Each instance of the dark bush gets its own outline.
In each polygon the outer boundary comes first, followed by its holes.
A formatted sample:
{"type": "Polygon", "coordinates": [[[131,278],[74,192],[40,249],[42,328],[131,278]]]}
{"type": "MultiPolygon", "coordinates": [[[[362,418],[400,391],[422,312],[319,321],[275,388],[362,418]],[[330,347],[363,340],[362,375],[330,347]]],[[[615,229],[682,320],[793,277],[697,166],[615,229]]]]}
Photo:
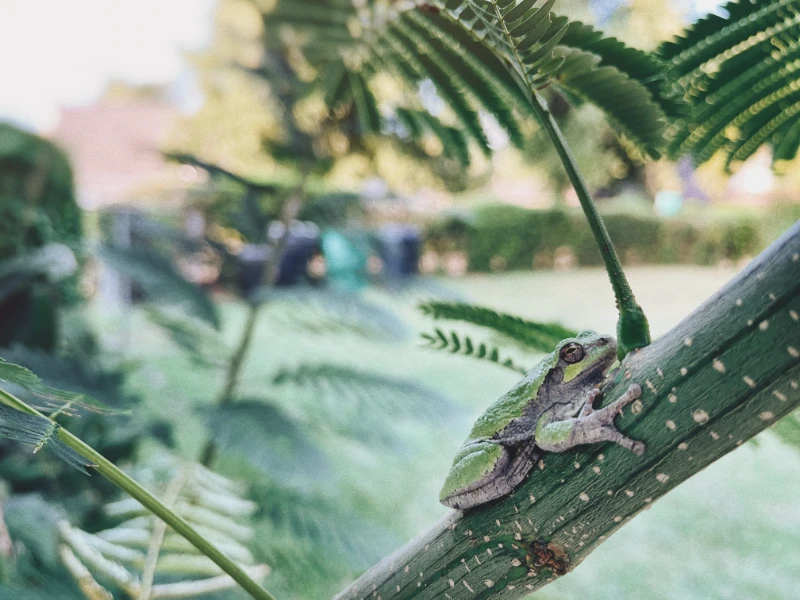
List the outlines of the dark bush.
{"type": "Polygon", "coordinates": [[[470,271],[486,271],[499,264],[506,269],[531,269],[534,256],[544,253],[551,253],[557,248],[569,244],[574,227],[568,213],[560,210],[534,211],[512,206],[490,205],[476,210],[474,223],[467,245],[470,271]]]}
{"type": "MultiPolygon", "coordinates": [[[[577,210],[531,210],[512,205],[495,204],[482,206],[470,214],[452,215],[431,224],[426,231],[426,246],[435,252],[462,251],[468,254],[469,270],[477,272],[512,269],[551,268],[568,256],[571,264],[593,266],[602,264],[601,256],[583,214],[577,210]]],[[[697,219],[693,217],[663,218],[652,215],[639,215],[612,213],[604,215],[604,221],[621,259],[624,264],[713,264],[757,254],[769,236],[764,234],[762,222],[753,217],[697,219]]]]}
{"type": "MultiPolygon", "coordinates": [[[[53,144],[42,138],[5,123],[0,123],[0,261],[17,259],[52,242],[63,243],[78,252],[82,235],[81,213],[74,196],[72,172],[67,156],[53,144]]],[[[15,343],[51,350],[57,345],[58,307],[80,301],[76,277],[72,277],[56,285],[51,285],[40,276],[15,291],[0,294],[0,346],[15,343]]]]}

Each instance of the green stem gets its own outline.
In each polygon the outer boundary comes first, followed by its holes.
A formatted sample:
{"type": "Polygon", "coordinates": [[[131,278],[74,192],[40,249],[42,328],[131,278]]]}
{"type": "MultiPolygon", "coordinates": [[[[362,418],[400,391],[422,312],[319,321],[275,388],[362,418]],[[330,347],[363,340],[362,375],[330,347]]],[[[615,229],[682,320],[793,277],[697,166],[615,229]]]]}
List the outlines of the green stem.
{"type": "MultiPolygon", "coordinates": [[[[275,283],[279,274],[280,263],[288,245],[290,224],[298,215],[303,203],[304,192],[309,170],[306,165],[303,170],[300,182],[290,198],[285,203],[282,213],[283,232],[273,245],[265,265],[261,283],[263,287],[271,288],[275,283]]],[[[228,364],[224,386],[216,401],[216,405],[220,406],[228,404],[233,400],[242,367],[252,340],[257,320],[263,300],[251,300],[248,304],[248,312],[247,319],[237,346],[228,364]]],[[[213,440],[209,440],[202,452],[200,461],[203,466],[209,467],[215,458],[216,452],[216,445],[213,440]]]]}
{"type": "Polygon", "coordinates": [[[618,347],[621,358],[634,349],[649,345],[650,341],[649,325],[643,310],[637,302],[628,282],[607,230],[598,212],[567,143],[544,98],[534,90],[531,101],[534,110],[556,149],[560,159],[575,190],[592,232],[598,244],[616,299],[619,312],[618,331],[618,347]]]}
{"type": "MultiPolygon", "coordinates": [[[[138,600],[152,600],[152,590],[158,564],[160,551],[164,541],[167,525],[163,520],[159,520],[153,527],[142,571],[141,586],[138,596],[138,600]]],[[[167,508],[172,509],[177,501],[182,490],[190,478],[191,471],[185,467],[181,467],[173,480],[168,486],[164,494],[163,503],[167,508]]]]}
{"type": "MultiPolygon", "coordinates": [[[[148,510],[163,521],[221,568],[226,573],[231,577],[256,600],[276,600],[273,596],[249,576],[245,570],[218,549],[182,518],[162,503],[143,487],[129,476],[84,442],[60,426],[58,432],[58,439],[92,463],[98,473],[142,504],[148,510]]],[[[0,400],[9,406],[26,413],[46,418],[46,416],[5,390],[0,389],[0,400]]]]}
{"type": "Polygon", "coordinates": [[[248,312],[243,331],[236,349],[231,358],[226,374],[226,381],[222,391],[219,396],[216,403],[219,405],[224,405],[230,403],[235,392],[242,366],[253,337],[257,320],[261,305],[256,303],[250,303],[248,306],[248,312]]]}
{"type": "MultiPolygon", "coordinates": [[[[227,367],[225,383],[221,392],[216,401],[216,405],[225,405],[230,403],[233,399],[238,382],[240,372],[249,347],[251,343],[261,305],[257,303],[249,303],[247,319],[236,349],[232,355],[227,367]]],[[[200,461],[203,466],[210,467],[216,455],[216,445],[213,440],[209,440],[203,450],[200,461]]]]}

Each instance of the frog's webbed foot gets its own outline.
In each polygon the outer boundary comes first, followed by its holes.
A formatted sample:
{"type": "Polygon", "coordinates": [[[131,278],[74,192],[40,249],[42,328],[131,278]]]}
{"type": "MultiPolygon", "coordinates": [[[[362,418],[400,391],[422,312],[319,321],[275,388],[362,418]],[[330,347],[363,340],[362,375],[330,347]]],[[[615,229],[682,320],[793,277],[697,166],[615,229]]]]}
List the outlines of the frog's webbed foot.
{"type": "MultiPolygon", "coordinates": [[[[644,442],[633,440],[625,436],[614,427],[613,422],[616,416],[622,413],[624,407],[641,397],[641,387],[637,384],[631,384],[625,393],[617,400],[599,410],[594,410],[589,402],[585,405],[581,414],[582,418],[593,422],[594,427],[589,429],[596,431],[596,441],[610,441],[618,444],[638,455],[643,454],[646,448],[644,442]]],[[[592,398],[596,397],[597,393],[592,398]]]]}
{"type": "Polygon", "coordinates": [[[622,413],[624,407],[636,400],[641,396],[641,387],[637,384],[631,384],[626,392],[620,398],[603,408],[596,410],[592,407],[594,400],[600,393],[598,389],[592,389],[587,395],[587,401],[582,410],[580,416],[582,418],[591,417],[603,424],[611,424],[616,416],[622,413]]]}
{"type": "Polygon", "coordinates": [[[586,417],[594,412],[593,405],[594,401],[600,394],[599,389],[593,388],[586,393],[586,398],[585,403],[580,413],[579,417],[586,417]]]}
{"type": "Polygon", "coordinates": [[[639,398],[641,394],[641,387],[637,384],[632,384],[621,397],[607,406],[597,410],[592,408],[592,402],[600,392],[592,389],[587,395],[587,401],[578,417],[564,421],[551,422],[537,432],[536,442],[542,449],[557,452],[561,452],[579,445],[608,441],[616,443],[638,455],[642,455],[646,448],[643,442],[630,439],[617,430],[613,423],[615,417],[622,412],[625,406],[639,398]]]}

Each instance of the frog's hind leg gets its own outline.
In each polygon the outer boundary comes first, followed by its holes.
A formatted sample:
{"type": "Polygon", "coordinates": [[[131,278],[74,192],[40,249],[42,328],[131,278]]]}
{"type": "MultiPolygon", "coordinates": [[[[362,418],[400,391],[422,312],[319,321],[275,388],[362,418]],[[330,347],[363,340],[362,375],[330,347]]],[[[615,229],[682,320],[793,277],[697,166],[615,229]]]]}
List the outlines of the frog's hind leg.
{"type": "Polygon", "coordinates": [[[515,446],[508,446],[500,444],[503,450],[503,459],[495,470],[480,481],[470,486],[460,493],[446,498],[442,503],[459,510],[463,510],[507,496],[522,482],[541,456],[541,451],[531,439],[515,446]]]}
{"type": "Polygon", "coordinates": [[[541,453],[532,439],[517,445],[514,457],[510,463],[505,475],[506,482],[509,487],[509,494],[524,479],[536,463],[541,458],[541,453]]]}

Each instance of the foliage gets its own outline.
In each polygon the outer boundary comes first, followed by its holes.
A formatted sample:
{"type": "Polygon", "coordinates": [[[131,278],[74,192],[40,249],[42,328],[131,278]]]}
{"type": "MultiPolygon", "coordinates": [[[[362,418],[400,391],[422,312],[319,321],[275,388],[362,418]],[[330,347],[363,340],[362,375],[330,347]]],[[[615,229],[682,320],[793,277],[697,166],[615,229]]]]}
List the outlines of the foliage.
{"type": "Polygon", "coordinates": [[[196,365],[209,367],[214,366],[221,366],[221,351],[225,353],[224,344],[220,339],[218,333],[206,323],[196,318],[191,317],[169,308],[163,308],[156,306],[145,307],[145,313],[150,321],[161,328],[179,348],[185,352],[196,365]]]}
{"type": "Polygon", "coordinates": [[[64,244],[74,251],[78,250],[82,234],[81,214],[75,200],[71,168],[65,155],[50,142],[5,123],[0,123],[0,259],[3,263],[0,299],[0,346],[17,342],[49,349],[56,347],[59,310],[62,305],[74,304],[79,295],[77,291],[73,268],[63,276],[51,278],[45,273],[25,268],[26,256],[44,269],[44,255],[34,254],[38,249],[51,244],[64,244]]]}
{"type": "MultiPolygon", "coordinates": [[[[269,536],[275,536],[288,541],[284,544],[261,543],[268,560],[276,569],[285,571],[290,582],[297,582],[310,561],[315,561],[316,549],[325,548],[327,557],[334,565],[341,560],[348,569],[359,570],[367,568],[398,543],[397,538],[386,528],[367,519],[363,513],[319,494],[302,494],[297,491],[271,485],[256,486],[253,493],[263,515],[262,526],[269,531],[269,536]],[[283,553],[290,551],[293,559],[298,559],[299,564],[288,564],[283,553]]],[[[315,564],[330,574],[337,569],[315,564]]]]}
{"type": "Polygon", "coordinates": [[[399,448],[402,438],[396,430],[395,424],[412,422],[415,426],[434,424],[441,427],[453,426],[461,410],[438,391],[410,380],[387,376],[361,369],[329,363],[301,364],[293,368],[284,367],[274,375],[273,383],[278,386],[291,386],[307,391],[295,400],[303,408],[310,426],[333,430],[337,434],[349,437],[368,445],[385,444],[399,448]]]}
{"type": "MultiPolygon", "coordinates": [[[[267,323],[273,336],[298,340],[321,335],[356,336],[365,341],[380,339],[394,341],[406,338],[406,325],[372,293],[356,293],[331,286],[274,287],[267,281],[247,297],[247,323],[241,332],[237,348],[227,359],[226,384],[214,405],[201,404],[194,409],[212,443],[217,463],[242,470],[258,490],[269,490],[263,512],[256,516],[256,526],[264,537],[257,550],[274,569],[275,581],[286,582],[287,593],[296,596],[321,595],[321,590],[332,590],[336,581],[354,574],[390,548],[391,535],[369,521],[366,513],[372,509],[354,491],[337,483],[336,456],[330,449],[344,443],[394,451],[405,445],[403,424],[428,422],[441,426],[455,423],[453,406],[440,394],[411,382],[329,362],[307,363],[274,371],[278,364],[265,365],[276,390],[246,394],[238,390],[237,380],[252,381],[244,358],[257,323],[267,323]],[[318,560],[318,543],[329,544],[340,553],[335,559],[318,560]],[[340,497],[334,510],[330,490],[339,490],[340,497]],[[356,542],[358,531],[369,531],[369,537],[356,542]],[[317,576],[311,578],[304,570],[313,569],[317,576]]],[[[264,202],[272,193],[252,179],[185,155],[180,160],[208,170],[216,178],[237,182],[239,198],[232,205],[262,232],[274,216],[264,202]],[[248,192],[257,188],[261,196],[257,198],[248,192]]],[[[327,226],[340,226],[361,213],[360,198],[352,194],[310,192],[303,189],[307,217],[327,226]]],[[[150,309],[158,326],[167,325],[196,367],[203,367],[197,359],[205,344],[182,324],[150,309]]],[[[239,228],[239,223],[231,219],[226,224],[239,228]]],[[[265,241],[244,234],[242,239],[265,241]]]]}
{"type": "Polygon", "coordinates": [[[407,337],[407,329],[403,322],[390,310],[360,293],[330,287],[319,289],[298,287],[293,289],[264,290],[263,298],[272,301],[267,305],[267,309],[277,325],[310,334],[351,334],[362,337],[375,337],[398,341],[407,337]]]}
{"type": "Polygon", "coordinates": [[[53,242],[36,249],[22,256],[0,262],[0,303],[14,294],[29,287],[40,279],[53,284],[75,273],[78,267],[75,255],[70,248],[57,242],[53,242]]]}
{"type": "Polygon", "coordinates": [[[750,156],[765,143],[773,147],[775,161],[789,160],[795,157],[800,146],[800,122],[798,118],[797,57],[800,50],[797,21],[800,4],[794,0],[736,0],[723,5],[721,14],[711,14],[699,20],[677,38],[660,46],[658,54],[669,66],[669,85],[689,103],[691,110],[670,125],[670,148],[673,156],[691,152],[699,164],[719,153],[723,156],[727,167],[750,156]]]}
{"type": "Polygon", "coordinates": [[[18,256],[50,242],[59,242],[74,246],[82,236],[81,214],[74,198],[72,171],[66,156],[50,142],[5,123],[0,123],[0,209],[2,216],[0,220],[0,260],[18,256]]]}
{"type": "MultiPolygon", "coordinates": [[[[533,210],[500,204],[483,206],[466,216],[450,217],[432,225],[427,232],[427,243],[433,251],[444,252],[458,250],[466,253],[470,270],[480,272],[492,270],[550,268],[557,264],[559,254],[570,259],[566,266],[602,264],[595,241],[581,215],[567,210],[533,210]]],[[[624,263],[667,264],[673,263],[716,264],[722,261],[734,261],[756,254],[771,237],[773,228],[768,221],[773,217],[758,217],[747,213],[729,216],[703,215],[666,219],[646,214],[606,212],[603,219],[624,263]]]]}
{"type": "Polygon", "coordinates": [[[512,206],[506,207],[496,206],[482,208],[476,211],[472,227],[467,237],[467,249],[470,269],[481,271],[490,270],[493,256],[499,256],[506,260],[505,268],[529,268],[535,254],[563,246],[566,240],[576,239],[570,235],[572,224],[566,212],[560,211],[541,211],[535,212],[512,206]]]}
{"type": "MultiPolygon", "coordinates": [[[[666,116],[676,112],[676,101],[658,94],[664,66],[656,56],[632,49],[585,24],[551,14],[552,0],[538,6],[536,1],[480,3],[469,0],[438,1],[425,6],[368,4],[360,7],[328,0],[316,0],[309,6],[282,0],[265,15],[267,43],[297,47],[312,67],[327,75],[319,80],[331,111],[343,113],[342,105],[352,105],[360,121],[372,123],[361,130],[377,132],[377,116],[397,114],[412,139],[418,139],[423,129],[411,123],[410,114],[424,115],[424,101],[415,94],[421,82],[431,81],[439,98],[452,110],[461,132],[485,154],[490,149],[478,115],[479,109],[490,113],[505,131],[513,144],[521,145],[525,119],[530,119],[530,94],[541,86],[554,85],[571,98],[592,102],[602,109],[644,154],[659,155],[666,116]],[[404,102],[382,109],[369,91],[369,78],[377,73],[390,73],[405,84],[404,102]],[[291,30],[292,36],[280,35],[291,30]]],[[[455,151],[460,147],[440,124],[427,129],[438,137],[445,150],[455,151]]],[[[427,121],[439,117],[428,110],[427,121]]]]}
{"type": "Polygon", "coordinates": [[[502,57],[525,91],[533,95],[538,88],[551,83],[563,89],[567,94],[594,103],[646,154],[657,157],[662,144],[665,117],[664,106],[671,112],[675,109],[667,98],[653,95],[663,68],[655,58],[640,51],[629,48],[614,38],[605,38],[590,26],[555,16],[550,12],[555,2],[550,0],[541,4],[536,0],[511,1],[507,0],[492,0],[491,6],[471,0],[450,0],[437,3],[444,15],[460,25],[498,57],[502,57]],[[641,83],[649,78],[651,89],[641,83]]]}
{"type": "MultiPolygon", "coordinates": [[[[173,500],[162,503],[149,491],[89,445],[68,431],[59,428],[53,416],[49,418],[22,400],[5,390],[0,390],[3,404],[15,411],[47,421],[54,431],[53,435],[77,456],[87,459],[93,468],[109,482],[128,494],[148,512],[162,521],[157,527],[144,568],[145,588],[141,597],[149,597],[152,574],[156,568],[158,547],[168,526],[228,575],[256,600],[274,600],[273,596],[257,583],[244,567],[219,548],[208,533],[202,533],[172,509],[173,500]]],[[[75,568],[79,584],[87,584],[83,591],[91,597],[111,597],[92,581],[85,566],[81,565],[73,555],[62,557],[68,569],[75,568]]],[[[20,419],[13,424],[24,427],[28,424],[20,419]]],[[[125,582],[127,577],[117,572],[125,582]]],[[[179,488],[173,494],[177,496],[179,488]]]]}
{"type": "Polygon", "coordinates": [[[104,406],[97,401],[83,393],[60,390],[44,384],[40,377],[25,367],[10,363],[0,357],[0,382],[22,386],[45,402],[44,411],[59,413],[69,413],[73,407],[78,407],[102,410],[104,406]]]}
{"type": "Polygon", "coordinates": [[[8,530],[8,535],[14,543],[14,558],[3,556],[4,578],[0,591],[0,598],[6,599],[39,600],[55,597],[71,600],[86,600],[74,585],[59,562],[57,522],[65,518],[65,510],[54,502],[49,502],[39,493],[20,493],[9,496],[3,506],[3,519],[8,530]]]}
{"type": "Polygon", "coordinates": [[[201,409],[207,421],[207,431],[218,447],[227,452],[240,455],[263,473],[288,486],[306,487],[331,474],[326,457],[316,442],[301,424],[278,408],[273,401],[265,399],[238,398],[231,403],[201,409]]]}
{"type": "Polygon", "coordinates": [[[86,474],[85,468],[92,466],[81,456],[58,440],[57,435],[59,426],[47,418],[34,415],[29,415],[0,404],[0,435],[9,439],[34,446],[33,451],[34,455],[43,448],[47,448],[70,466],[86,474]]]}
{"type": "Polygon", "coordinates": [[[783,418],[774,425],[772,429],[784,442],[791,445],[800,450],[800,411],[794,411],[783,418]]]}
{"type": "MultiPolygon", "coordinates": [[[[339,482],[337,449],[343,445],[399,448],[404,441],[402,427],[394,428],[395,423],[434,417],[436,425],[444,424],[447,405],[441,395],[406,381],[324,361],[279,370],[269,342],[258,350],[271,359],[262,369],[262,375],[276,387],[267,393],[260,382],[258,391],[246,393],[238,389],[253,380],[249,355],[254,329],[266,325],[276,341],[288,338],[302,344],[304,338],[355,335],[365,342],[378,339],[399,340],[406,338],[406,325],[371,293],[354,293],[331,285],[276,287],[264,276],[259,287],[245,298],[247,315],[234,350],[228,357],[224,385],[214,405],[203,404],[194,409],[211,441],[203,458],[211,457],[218,464],[244,470],[248,479],[268,495],[256,526],[264,536],[258,548],[273,568],[276,581],[288,581],[287,593],[297,597],[320,596],[389,549],[387,532],[369,523],[366,513],[375,511],[359,492],[339,482]],[[331,557],[319,558],[319,544],[330,545],[331,557]],[[357,531],[369,532],[368,537],[356,542],[357,531]],[[310,576],[309,569],[327,576],[310,576]]],[[[358,195],[333,192],[319,185],[316,178],[330,168],[333,155],[328,126],[306,110],[314,97],[306,94],[303,69],[285,54],[268,50],[260,67],[247,72],[269,84],[270,102],[283,110],[282,135],[265,137],[262,144],[276,164],[303,174],[288,186],[262,181],[257,169],[229,169],[197,156],[173,151],[171,157],[211,173],[211,192],[225,184],[228,199],[213,206],[209,213],[216,224],[225,225],[228,238],[280,248],[280,243],[266,235],[270,221],[295,218],[285,212],[296,200],[304,205],[298,216],[328,227],[348,225],[364,211],[358,195]]],[[[375,99],[362,74],[349,73],[345,75],[351,97],[362,109],[338,131],[362,151],[361,135],[380,131],[375,99]]],[[[409,118],[424,127],[426,118],[409,118]]]]}
{"type": "MultiPolygon", "coordinates": [[[[142,505],[129,497],[103,506],[106,518],[118,524],[90,534],[61,519],[57,526],[61,542],[59,553],[62,561],[85,593],[90,591],[98,597],[112,598],[107,587],[120,590],[131,599],[140,598],[144,587],[149,591],[149,598],[175,597],[178,593],[191,597],[200,594],[229,589],[235,585],[231,579],[222,576],[220,569],[187,542],[146,511],[142,505]]],[[[247,488],[195,464],[185,463],[167,455],[152,458],[134,469],[135,476],[153,489],[160,489],[164,501],[173,506],[177,512],[256,577],[262,577],[270,571],[266,565],[257,565],[248,546],[252,544],[254,532],[249,522],[258,507],[244,497],[247,488]]]]}
{"type": "Polygon", "coordinates": [[[472,338],[454,331],[447,333],[437,327],[432,334],[423,333],[422,338],[426,341],[428,346],[437,350],[445,350],[453,354],[458,354],[492,362],[523,374],[528,371],[524,368],[518,365],[510,358],[501,359],[500,351],[498,347],[485,342],[473,342],[472,338]]]}
{"type": "Polygon", "coordinates": [[[524,347],[541,352],[548,352],[560,341],[568,337],[572,337],[575,333],[556,323],[541,323],[528,321],[516,316],[497,312],[488,308],[462,303],[430,301],[421,304],[419,308],[423,314],[428,315],[437,320],[449,320],[460,321],[487,328],[524,347]]]}
{"type": "MultiPolygon", "coordinates": [[[[120,460],[130,456],[140,442],[148,438],[170,443],[170,427],[152,415],[138,410],[135,415],[122,414],[137,407],[140,398],[123,389],[125,372],[100,363],[95,355],[79,353],[76,345],[70,354],[55,355],[18,346],[1,352],[11,363],[1,363],[4,381],[1,387],[34,406],[38,406],[59,420],[59,424],[39,416],[4,410],[7,437],[34,444],[47,450],[33,454],[28,445],[4,442],[1,449],[3,459],[0,463],[0,480],[12,499],[34,491],[41,496],[42,502],[56,504],[76,522],[86,525],[94,520],[95,501],[106,500],[115,488],[101,478],[94,477],[90,480],[76,476],[72,466],[84,470],[91,462],[64,446],[62,434],[68,429],[79,434],[111,460],[120,460]],[[91,500],[87,495],[87,485],[92,485],[91,500]]],[[[30,581],[31,589],[41,585],[45,590],[58,589],[58,582],[65,582],[64,573],[42,564],[38,553],[29,557],[34,569],[42,569],[42,577],[30,581]]],[[[24,579],[29,563],[28,558],[7,565],[7,583],[24,579]]]]}
{"type": "Polygon", "coordinates": [[[207,322],[215,328],[219,328],[219,318],[214,305],[205,292],[197,286],[186,280],[179,274],[169,258],[152,248],[128,248],[110,243],[97,247],[97,254],[110,267],[135,281],[143,290],[149,300],[162,304],[176,306],[207,322]]]}

